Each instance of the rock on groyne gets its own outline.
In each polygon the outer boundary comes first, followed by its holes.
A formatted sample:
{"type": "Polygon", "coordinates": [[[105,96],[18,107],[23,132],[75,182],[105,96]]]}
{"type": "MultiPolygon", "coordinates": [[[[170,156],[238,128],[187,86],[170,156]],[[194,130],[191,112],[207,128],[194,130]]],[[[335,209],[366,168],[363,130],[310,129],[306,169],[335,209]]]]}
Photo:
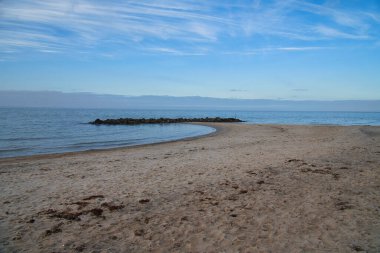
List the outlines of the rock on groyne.
{"type": "Polygon", "coordinates": [[[211,118],[208,117],[204,118],[148,118],[150,119],[141,118],[137,119],[133,118],[129,118],[109,119],[102,120],[100,119],[96,119],[95,121],[89,122],[90,124],[101,125],[126,125],[149,124],[157,124],[178,123],[201,122],[243,122],[242,120],[235,118],[223,118],[217,117],[211,118]]]}

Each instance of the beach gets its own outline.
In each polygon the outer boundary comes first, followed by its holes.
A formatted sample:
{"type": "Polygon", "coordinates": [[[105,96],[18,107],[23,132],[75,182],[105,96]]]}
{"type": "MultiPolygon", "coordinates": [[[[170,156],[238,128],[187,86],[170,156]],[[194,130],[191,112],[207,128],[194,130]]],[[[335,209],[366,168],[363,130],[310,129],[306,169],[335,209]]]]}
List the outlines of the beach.
{"type": "Polygon", "coordinates": [[[219,131],[206,136],[164,143],[97,151],[0,159],[0,252],[380,252],[380,126],[320,126],[256,125],[229,123],[206,123],[219,131]]]}

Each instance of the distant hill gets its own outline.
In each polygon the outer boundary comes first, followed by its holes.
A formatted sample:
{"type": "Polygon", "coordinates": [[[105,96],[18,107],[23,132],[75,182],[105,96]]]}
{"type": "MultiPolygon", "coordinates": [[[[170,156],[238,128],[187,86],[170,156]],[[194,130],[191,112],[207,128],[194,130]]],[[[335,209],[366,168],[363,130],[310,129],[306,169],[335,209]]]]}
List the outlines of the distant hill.
{"type": "Polygon", "coordinates": [[[110,108],[133,109],[181,109],[214,110],[247,110],[270,111],[353,111],[380,112],[380,100],[350,100],[328,101],[315,101],[307,100],[303,101],[281,100],[257,99],[234,99],[201,97],[184,97],[162,96],[135,96],[107,95],[88,93],[67,93],[52,91],[0,91],[0,107],[41,107],[64,108],[110,108]]]}

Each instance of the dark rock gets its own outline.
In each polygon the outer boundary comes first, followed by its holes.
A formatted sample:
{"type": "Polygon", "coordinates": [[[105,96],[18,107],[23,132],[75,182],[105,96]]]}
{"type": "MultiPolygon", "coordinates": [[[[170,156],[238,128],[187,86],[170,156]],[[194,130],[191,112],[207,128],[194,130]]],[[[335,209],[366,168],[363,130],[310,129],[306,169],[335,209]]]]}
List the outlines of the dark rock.
{"type": "Polygon", "coordinates": [[[139,229],[134,231],[135,236],[143,236],[144,234],[144,230],[143,229],[139,229]]]}
{"type": "Polygon", "coordinates": [[[228,195],[227,200],[233,201],[237,201],[238,200],[238,196],[234,194],[233,194],[229,196],[228,195]]]}
{"type": "Polygon", "coordinates": [[[63,224],[62,222],[54,226],[50,229],[45,231],[45,236],[49,236],[55,233],[63,232],[62,231],[61,227],[63,224]]]}
{"type": "Polygon", "coordinates": [[[62,211],[64,212],[59,212],[53,213],[50,217],[63,219],[70,220],[79,221],[81,220],[80,217],[83,213],[84,212],[76,212],[62,211]]]}
{"type": "Polygon", "coordinates": [[[298,159],[290,159],[286,161],[288,162],[286,163],[297,162],[302,162],[302,160],[298,159]]]}
{"type": "Polygon", "coordinates": [[[88,211],[88,212],[93,214],[93,215],[98,217],[102,215],[103,211],[102,209],[98,208],[94,208],[88,211]]]}
{"type": "Polygon", "coordinates": [[[140,199],[139,202],[140,203],[142,204],[150,202],[150,200],[148,199],[140,199]]]}
{"type": "Polygon", "coordinates": [[[75,251],[79,252],[83,252],[86,248],[84,244],[83,244],[81,245],[80,245],[74,248],[75,250],[75,251]]]}
{"type": "Polygon", "coordinates": [[[123,206],[125,205],[116,205],[111,203],[105,202],[106,203],[102,203],[101,206],[104,207],[108,208],[110,212],[111,211],[119,210],[125,207],[123,206]]]}
{"type": "Polygon", "coordinates": [[[355,251],[360,252],[360,251],[364,251],[364,250],[361,246],[354,244],[350,246],[352,247],[351,248],[355,251]]]}
{"type": "Polygon", "coordinates": [[[340,210],[352,209],[355,206],[351,204],[347,201],[338,201],[336,204],[337,209],[340,210]]]}
{"type": "Polygon", "coordinates": [[[104,198],[104,196],[102,195],[94,195],[90,196],[82,199],[85,200],[90,200],[100,198],[104,198]]]}
{"type": "Polygon", "coordinates": [[[175,123],[198,122],[243,122],[242,120],[235,118],[222,118],[218,117],[212,118],[207,117],[205,118],[152,118],[148,119],[142,118],[134,119],[136,118],[130,118],[108,119],[105,120],[97,119],[95,121],[89,122],[90,124],[99,125],[103,124],[106,125],[126,125],[149,124],[162,124],[175,123]]]}

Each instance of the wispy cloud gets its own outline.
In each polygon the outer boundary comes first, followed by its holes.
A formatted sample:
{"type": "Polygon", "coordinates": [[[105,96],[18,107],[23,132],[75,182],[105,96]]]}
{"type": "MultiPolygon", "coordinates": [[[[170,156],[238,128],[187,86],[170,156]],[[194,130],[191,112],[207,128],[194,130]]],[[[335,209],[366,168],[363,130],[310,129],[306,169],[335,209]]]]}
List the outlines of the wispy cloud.
{"type": "Polygon", "coordinates": [[[149,47],[147,48],[143,48],[142,50],[148,53],[157,53],[174,55],[183,56],[201,56],[206,54],[206,52],[201,50],[202,49],[196,49],[192,51],[187,51],[173,48],[163,47],[149,47]]]}
{"type": "MultiPolygon", "coordinates": [[[[331,39],[342,38],[355,40],[364,38],[368,39],[372,36],[370,29],[379,25],[372,22],[379,22],[379,17],[377,13],[369,12],[365,12],[359,9],[346,9],[341,5],[316,4],[298,0],[284,0],[282,1],[276,1],[272,4],[268,4],[264,7],[251,11],[246,17],[247,22],[243,22],[243,27],[248,34],[264,34],[283,37],[296,40],[315,41],[325,39],[331,39]],[[309,14],[308,18],[301,18],[297,13],[304,13],[309,14]]],[[[376,29],[377,37],[379,34],[379,29],[376,29]]]]}
{"type": "Polygon", "coordinates": [[[348,39],[359,40],[368,39],[369,37],[369,35],[365,34],[354,34],[341,31],[338,30],[333,28],[321,25],[315,27],[315,31],[321,35],[325,38],[337,38],[348,39]]]}
{"type": "Polygon", "coordinates": [[[324,50],[335,49],[332,47],[267,47],[265,48],[257,48],[249,50],[233,51],[222,52],[224,53],[222,54],[231,55],[254,55],[267,53],[274,52],[282,52],[280,51],[287,52],[296,52],[320,50],[324,50]]]}
{"type": "Polygon", "coordinates": [[[3,1],[1,19],[5,24],[1,31],[2,38],[0,43],[4,46],[16,48],[32,44],[36,47],[44,47],[48,44],[55,47],[57,41],[61,47],[77,46],[78,42],[87,47],[107,42],[110,37],[114,41],[134,42],[152,39],[184,41],[216,41],[218,30],[221,24],[229,23],[230,21],[198,10],[195,5],[190,2],[185,4],[173,4],[168,2],[159,4],[148,1],[136,2],[129,1],[120,3],[115,1],[99,2],[75,1],[56,1],[23,0],[19,1],[3,1]],[[40,46],[34,39],[39,36],[40,46]],[[29,36],[32,32],[34,36],[29,36]]]}
{"type": "MultiPolygon", "coordinates": [[[[372,40],[379,36],[380,15],[370,9],[344,9],[342,5],[316,4],[298,0],[252,1],[202,1],[190,0],[176,1],[166,0],[154,1],[150,0],[132,1],[97,1],[75,0],[60,1],[50,0],[2,0],[0,4],[0,52],[12,51],[17,52],[31,49],[42,52],[77,52],[102,48],[136,50],[145,49],[149,52],[165,53],[178,55],[203,54],[207,52],[225,52],[227,47],[240,41],[256,41],[270,37],[276,38],[284,46],[266,51],[298,51],[322,49],[324,47],[304,46],[305,42],[340,39],[349,40],[372,40]],[[299,41],[301,46],[285,46],[299,41]],[[308,19],[305,15],[312,15],[312,18],[308,19]],[[209,49],[201,51],[196,48],[209,49]]],[[[252,55],[263,50],[252,50],[252,55]]]]}
{"type": "Polygon", "coordinates": [[[322,50],[333,49],[330,47],[280,47],[278,48],[272,48],[272,50],[279,51],[307,51],[318,50],[322,50]]]}

